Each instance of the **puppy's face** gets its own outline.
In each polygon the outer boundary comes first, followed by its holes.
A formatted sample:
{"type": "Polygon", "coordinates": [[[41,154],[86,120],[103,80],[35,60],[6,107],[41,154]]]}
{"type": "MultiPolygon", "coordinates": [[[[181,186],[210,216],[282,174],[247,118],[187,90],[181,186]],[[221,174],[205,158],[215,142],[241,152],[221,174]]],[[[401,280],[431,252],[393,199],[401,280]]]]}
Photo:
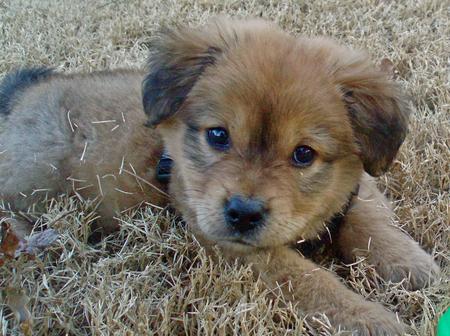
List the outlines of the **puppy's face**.
{"type": "Polygon", "coordinates": [[[242,249],[280,245],[314,237],[323,230],[326,222],[343,207],[359,180],[363,167],[374,175],[387,168],[403,138],[405,115],[394,86],[368,64],[364,56],[336,46],[331,41],[295,39],[264,22],[221,22],[202,30],[175,31],[163,36],[150,59],[150,73],[144,84],[144,106],[152,124],[158,124],[183,185],[183,193],[175,196],[193,215],[198,229],[209,239],[229,248],[242,249]]]}

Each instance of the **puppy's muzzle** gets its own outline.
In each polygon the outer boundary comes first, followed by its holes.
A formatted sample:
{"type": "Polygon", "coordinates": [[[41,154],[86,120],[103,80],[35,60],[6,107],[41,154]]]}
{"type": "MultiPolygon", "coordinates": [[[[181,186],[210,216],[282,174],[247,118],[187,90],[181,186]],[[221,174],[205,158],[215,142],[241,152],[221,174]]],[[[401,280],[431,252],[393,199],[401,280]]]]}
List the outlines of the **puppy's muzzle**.
{"type": "Polygon", "coordinates": [[[261,200],[253,198],[248,198],[238,195],[234,195],[227,200],[224,206],[224,214],[226,223],[235,231],[242,234],[248,233],[263,225],[267,214],[267,210],[264,203],[261,200]]]}

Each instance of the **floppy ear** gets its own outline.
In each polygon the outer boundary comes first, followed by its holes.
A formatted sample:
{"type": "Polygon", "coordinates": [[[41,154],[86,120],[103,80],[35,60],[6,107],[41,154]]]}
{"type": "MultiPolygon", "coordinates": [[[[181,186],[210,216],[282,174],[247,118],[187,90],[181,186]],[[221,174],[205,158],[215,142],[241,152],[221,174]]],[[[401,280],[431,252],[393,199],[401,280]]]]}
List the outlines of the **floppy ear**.
{"type": "Polygon", "coordinates": [[[148,64],[148,74],[143,82],[143,102],[144,110],[148,117],[147,126],[154,127],[175,114],[183,103],[195,83],[207,67],[215,63],[216,59],[221,51],[220,47],[216,45],[213,34],[185,27],[181,27],[176,29],[163,31],[153,40],[148,64]]]}
{"type": "Polygon", "coordinates": [[[340,60],[334,64],[338,67],[334,71],[335,79],[343,94],[342,99],[346,105],[356,141],[360,147],[360,155],[366,172],[373,176],[379,176],[387,170],[394,159],[406,135],[409,112],[409,105],[405,96],[395,82],[391,81],[386,73],[369,62],[365,54],[347,50],[340,56],[340,60]]]}

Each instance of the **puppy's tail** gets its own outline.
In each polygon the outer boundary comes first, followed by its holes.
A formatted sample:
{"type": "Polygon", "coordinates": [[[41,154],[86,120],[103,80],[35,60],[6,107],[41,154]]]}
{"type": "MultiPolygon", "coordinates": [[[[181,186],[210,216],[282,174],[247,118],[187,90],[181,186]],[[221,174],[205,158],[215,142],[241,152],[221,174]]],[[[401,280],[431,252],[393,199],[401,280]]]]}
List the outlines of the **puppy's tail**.
{"type": "Polygon", "coordinates": [[[40,67],[36,68],[26,68],[17,70],[10,73],[5,76],[0,84],[0,117],[9,115],[13,109],[14,104],[21,92],[22,92],[27,88],[41,81],[50,77],[53,73],[53,69],[49,68],[40,67]]]}

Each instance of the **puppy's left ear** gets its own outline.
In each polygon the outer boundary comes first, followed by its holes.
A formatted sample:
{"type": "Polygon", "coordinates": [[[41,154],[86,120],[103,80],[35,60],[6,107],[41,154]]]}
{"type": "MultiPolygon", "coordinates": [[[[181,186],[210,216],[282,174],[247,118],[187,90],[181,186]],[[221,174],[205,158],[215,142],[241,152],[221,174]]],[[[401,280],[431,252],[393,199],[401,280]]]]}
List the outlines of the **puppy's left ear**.
{"type": "Polygon", "coordinates": [[[215,43],[214,36],[205,32],[187,27],[181,27],[173,29],[161,31],[152,42],[148,64],[148,74],[143,82],[143,102],[144,110],[148,117],[147,126],[154,127],[175,114],[180,108],[194,85],[206,68],[215,63],[217,57],[221,50],[215,43]]]}
{"type": "Polygon", "coordinates": [[[409,105],[405,95],[401,91],[398,85],[390,79],[388,74],[382,69],[376,67],[370,62],[365,54],[347,50],[339,56],[340,60],[335,63],[334,75],[342,94],[342,98],[347,108],[356,140],[360,148],[360,155],[365,169],[371,176],[379,176],[389,168],[406,136],[409,112],[409,105]]]}

